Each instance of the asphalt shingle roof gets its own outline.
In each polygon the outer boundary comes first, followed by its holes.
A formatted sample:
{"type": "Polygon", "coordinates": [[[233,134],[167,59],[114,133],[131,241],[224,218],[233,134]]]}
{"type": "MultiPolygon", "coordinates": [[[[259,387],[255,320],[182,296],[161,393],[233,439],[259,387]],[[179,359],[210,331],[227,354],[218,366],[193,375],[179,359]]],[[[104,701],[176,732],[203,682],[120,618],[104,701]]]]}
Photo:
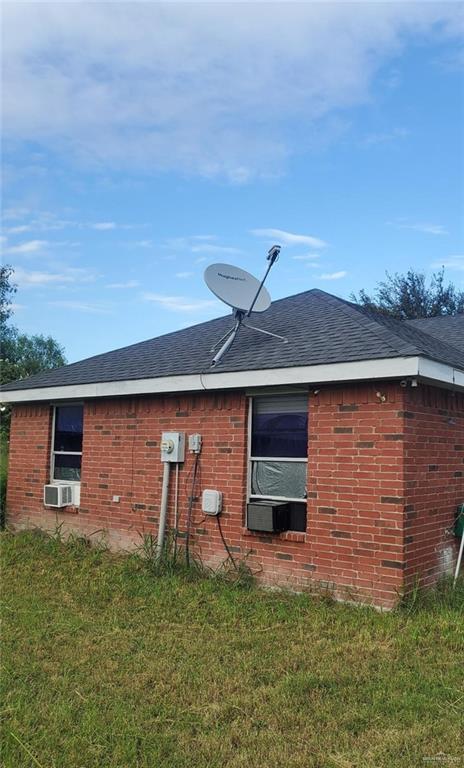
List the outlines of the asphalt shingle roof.
{"type": "Polygon", "coordinates": [[[444,316],[421,319],[407,321],[407,324],[451,345],[464,352],[464,314],[460,314],[455,316],[444,316]]]}
{"type": "Polygon", "coordinates": [[[211,369],[212,347],[233,324],[233,317],[229,315],[97,356],[5,385],[3,390],[10,390],[71,385],[191,374],[264,369],[422,355],[464,370],[464,318],[439,318],[440,321],[453,320],[451,334],[436,332],[435,324],[424,321],[404,322],[385,317],[316,289],[275,301],[265,313],[253,313],[250,324],[286,337],[286,342],[243,328],[217,368],[211,369]]]}

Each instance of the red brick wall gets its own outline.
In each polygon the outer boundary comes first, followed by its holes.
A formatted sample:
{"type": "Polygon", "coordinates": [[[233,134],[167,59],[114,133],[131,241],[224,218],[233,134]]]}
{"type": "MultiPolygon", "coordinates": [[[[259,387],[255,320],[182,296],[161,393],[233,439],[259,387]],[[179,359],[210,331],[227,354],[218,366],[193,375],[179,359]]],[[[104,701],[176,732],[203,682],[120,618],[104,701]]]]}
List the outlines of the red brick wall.
{"type": "Polygon", "coordinates": [[[456,554],[457,542],[450,531],[453,525],[456,507],[464,501],[464,394],[422,386],[415,388],[408,388],[405,392],[405,490],[407,504],[405,510],[405,532],[406,582],[412,585],[419,577],[422,584],[431,584],[441,575],[452,570],[456,554]]]}
{"type": "MultiPolygon", "coordinates": [[[[50,410],[47,406],[17,406],[13,416],[8,493],[8,521],[18,527],[37,525],[51,530],[57,525],[106,542],[114,548],[130,548],[141,544],[143,534],[157,534],[162,473],[159,443],[162,431],[200,432],[203,437],[198,494],[205,488],[219,489],[225,494],[221,527],[235,557],[246,561],[265,583],[296,587],[316,584],[334,590],[340,597],[372,600],[379,605],[391,606],[403,588],[403,572],[409,576],[416,567],[435,568],[430,577],[439,572],[430,546],[423,548],[424,529],[410,530],[426,519],[441,542],[443,523],[448,522],[462,488],[462,478],[456,475],[463,463],[462,400],[456,399],[453,413],[460,420],[460,444],[453,437],[459,433],[443,422],[443,402],[432,407],[443,428],[437,454],[433,440],[437,429],[430,430],[430,448],[437,457],[427,463],[452,466],[431,472],[418,464],[420,445],[432,406],[417,399],[422,388],[413,391],[392,383],[324,388],[309,397],[308,523],[306,533],[288,533],[265,537],[245,529],[247,399],[243,393],[202,393],[177,397],[158,396],[91,401],[85,404],[81,497],[80,508],[52,511],[42,505],[43,484],[49,480],[50,410]],[[429,516],[430,473],[440,482],[440,513],[435,517],[429,516]],[[122,497],[119,503],[112,501],[114,495],[122,497]],[[448,489],[452,475],[453,490],[448,489]]],[[[226,557],[215,518],[204,518],[199,500],[193,505],[192,548],[207,565],[218,566],[226,557]]],[[[179,511],[181,536],[185,534],[193,459],[189,453],[179,472],[179,511]]],[[[173,527],[175,470],[172,466],[168,524],[173,527]]]]}
{"type": "MultiPolygon", "coordinates": [[[[234,526],[238,532],[242,523],[244,485],[246,481],[245,447],[246,443],[246,398],[239,394],[201,394],[181,397],[160,397],[96,401],[86,406],[85,415],[80,516],[85,517],[96,528],[108,531],[113,543],[129,546],[131,542],[140,544],[143,533],[157,533],[163,466],[160,460],[160,439],[162,431],[200,432],[203,437],[203,448],[201,456],[201,486],[222,489],[225,500],[223,526],[230,538],[231,510],[234,510],[234,526]],[[113,495],[121,495],[120,503],[112,502],[113,495]]],[[[185,463],[179,471],[179,507],[182,525],[185,529],[185,498],[189,492],[189,479],[194,459],[187,451],[185,463]]],[[[205,522],[213,531],[205,542],[205,551],[218,550],[221,556],[224,548],[218,544],[214,520],[205,522]]],[[[173,524],[175,469],[172,465],[169,506],[169,525],[173,524]]],[[[194,509],[194,520],[200,519],[197,502],[194,509]]]]}
{"type": "MultiPolygon", "coordinates": [[[[43,526],[43,516],[47,514],[42,504],[44,484],[48,483],[50,470],[51,410],[48,405],[16,405],[12,412],[9,450],[8,493],[7,505],[8,521],[16,525],[43,526]]],[[[49,517],[53,525],[53,516],[49,517]]]]}
{"type": "Polygon", "coordinates": [[[361,594],[372,595],[377,604],[389,603],[401,589],[403,565],[403,514],[404,502],[403,473],[402,414],[403,390],[397,385],[384,384],[375,386],[345,387],[322,391],[311,399],[310,411],[308,535],[312,558],[318,577],[337,584],[356,588],[361,594]]]}

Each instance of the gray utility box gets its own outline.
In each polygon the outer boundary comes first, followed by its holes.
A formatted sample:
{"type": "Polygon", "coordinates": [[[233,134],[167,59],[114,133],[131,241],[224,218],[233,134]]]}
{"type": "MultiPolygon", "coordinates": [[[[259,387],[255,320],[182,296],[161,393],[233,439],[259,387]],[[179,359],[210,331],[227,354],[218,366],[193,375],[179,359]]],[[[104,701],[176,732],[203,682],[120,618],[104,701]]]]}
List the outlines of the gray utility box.
{"type": "Polygon", "coordinates": [[[249,530],[256,531],[276,533],[288,530],[289,526],[289,504],[284,502],[263,501],[258,500],[248,503],[247,508],[247,527],[249,530]]]}

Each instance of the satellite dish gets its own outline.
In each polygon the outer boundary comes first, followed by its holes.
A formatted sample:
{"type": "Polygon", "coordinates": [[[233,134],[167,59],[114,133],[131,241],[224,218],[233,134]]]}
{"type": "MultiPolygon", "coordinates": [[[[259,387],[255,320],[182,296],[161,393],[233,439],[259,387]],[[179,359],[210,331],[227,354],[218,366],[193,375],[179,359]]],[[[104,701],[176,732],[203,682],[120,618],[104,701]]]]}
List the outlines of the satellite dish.
{"type": "Polygon", "coordinates": [[[246,271],[234,266],[220,263],[211,265],[205,270],[204,277],[206,284],[215,296],[234,309],[235,324],[215,345],[212,350],[213,352],[222,342],[222,345],[211,362],[212,367],[219,363],[223,356],[232,345],[239,331],[242,326],[279,339],[286,343],[287,339],[274,333],[250,325],[244,321],[245,317],[249,317],[252,311],[262,312],[268,309],[271,303],[270,295],[264,287],[264,283],[271,268],[279,256],[281,246],[275,245],[269,250],[267,258],[269,264],[263,279],[260,281],[246,271]]]}
{"type": "Polygon", "coordinates": [[[207,286],[216,297],[234,309],[247,313],[253,303],[253,299],[257,296],[256,300],[253,306],[253,311],[262,312],[268,309],[271,304],[271,298],[267,290],[262,286],[260,291],[260,281],[243,269],[228,264],[218,263],[210,265],[205,271],[204,278],[207,286]]]}

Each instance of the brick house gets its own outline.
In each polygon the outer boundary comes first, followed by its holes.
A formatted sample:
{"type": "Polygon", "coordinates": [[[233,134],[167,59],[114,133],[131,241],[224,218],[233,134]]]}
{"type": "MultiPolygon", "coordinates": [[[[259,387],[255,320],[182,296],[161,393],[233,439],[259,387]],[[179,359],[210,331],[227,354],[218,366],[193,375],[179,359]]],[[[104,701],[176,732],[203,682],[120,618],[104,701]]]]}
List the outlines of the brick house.
{"type": "Polygon", "coordinates": [[[274,302],[267,312],[253,317],[255,325],[288,338],[288,343],[243,329],[218,368],[210,369],[211,348],[231,325],[230,315],[6,385],[2,390],[2,400],[13,404],[6,521],[13,527],[63,528],[94,539],[104,537],[111,548],[127,549],[139,544],[144,533],[158,534],[163,468],[160,458],[162,432],[202,435],[201,454],[185,453],[185,461],[174,466],[168,493],[167,526],[185,540],[188,527],[189,546],[205,563],[218,567],[226,558],[225,541],[233,558],[245,560],[264,583],[295,588],[324,586],[340,597],[389,607],[417,580],[426,585],[453,569],[457,548],[451,530],[457,505],[464,502],[464,315],[403,322],[377,315],[322,291],[313,290],[274,302]],[[283,530],[257,530],[246,513],[255,502],[267,509],[284,510],[283,530]],[[73,503],[57,509],[44,505],[44,485],[71,486],[73,503]],[[220,519],[203,514],[201,493],[205,488],[221,491],[223,504],[220,519]]]}

